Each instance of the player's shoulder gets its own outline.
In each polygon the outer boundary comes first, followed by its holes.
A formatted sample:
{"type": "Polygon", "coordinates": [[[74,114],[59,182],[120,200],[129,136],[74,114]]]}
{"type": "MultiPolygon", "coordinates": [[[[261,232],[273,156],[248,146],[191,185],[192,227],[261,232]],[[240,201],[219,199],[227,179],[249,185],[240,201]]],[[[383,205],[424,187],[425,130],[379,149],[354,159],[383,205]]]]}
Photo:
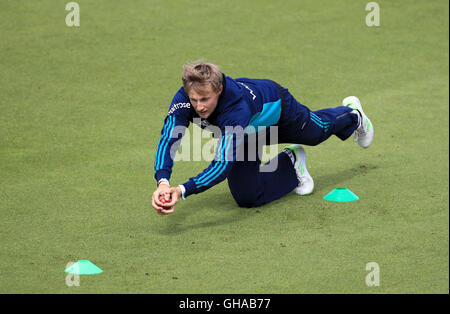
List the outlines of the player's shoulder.
{"type": "Polygon", "coordinates": [[[272,85],[274,82],[272,80],[263,78],[255,78],[241,77],[235,79],[238,83],[243,84],[249,84],[258,86],[261,85],[263,86],[268,85],[272,85]]]}
{"type": "Polygon", "coordinates": [[[189,102],[189,97],[187,93],[185,92],[184,87],[181,87],[175,94],[173,98],[173,99],[172,103],[177,102],[189,102]]]}
{"type": "Polygon", "coordinates": [[[237,78],[236,81],[241,84],[247,84],[259,87],[267,87],[272,88],[278,86],[276,85],[280,85],[278,83],[271,79],[265,78],[253,78],[243,77],[241,78],[237,78]]]}

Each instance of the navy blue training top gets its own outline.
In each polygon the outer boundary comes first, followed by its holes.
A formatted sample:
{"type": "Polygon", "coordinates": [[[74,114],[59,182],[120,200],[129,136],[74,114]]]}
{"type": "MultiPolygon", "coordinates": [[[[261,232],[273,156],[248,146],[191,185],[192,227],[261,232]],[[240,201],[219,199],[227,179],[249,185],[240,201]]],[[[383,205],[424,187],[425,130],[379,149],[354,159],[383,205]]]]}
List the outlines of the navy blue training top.
{"type": "Polygon", "coordinates": [[[195,122],[201,127],[215,126],[221,131],[214,159],[206,169],[196,176],[191,178],[183,184],[185,191],[184,197],[202,192],[223,181],[228,175],[236,159],[238,148],[243,138],[243,134],[257,133],[259,128],[275,125],[280,121],[282,107],[279,86],[271,80],[240,78],[236,79],[223,75],[223,90],[219,98],[217,106],[212,114],[206,119],[200,119],[183,87],[179,89],[173,98],[161,132],[161,137],[158,143],[155,159],[155,177],[157,181],[163,178],[169,180],[172,172],[173,159],[178,148],[185,130],[191,122],[195,122]]]}

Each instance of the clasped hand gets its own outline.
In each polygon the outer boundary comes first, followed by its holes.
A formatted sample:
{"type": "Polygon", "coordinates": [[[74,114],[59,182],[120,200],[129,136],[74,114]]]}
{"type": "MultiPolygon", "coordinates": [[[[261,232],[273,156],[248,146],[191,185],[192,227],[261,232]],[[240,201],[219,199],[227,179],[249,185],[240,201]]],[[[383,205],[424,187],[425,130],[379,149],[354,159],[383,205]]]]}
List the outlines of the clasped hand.
{"type": "Polygon", "coordinates": [[[157,214],[164,215],[173,213],[176,205],[182,194],[180,187],[169,187],[171,186],[162,182],[158,187],[153,194],[152,199],[152,205],[155,209],[157,214]],[[166,203],[161,202],[160,199],[161,196],[165,197],[166,203]]]}

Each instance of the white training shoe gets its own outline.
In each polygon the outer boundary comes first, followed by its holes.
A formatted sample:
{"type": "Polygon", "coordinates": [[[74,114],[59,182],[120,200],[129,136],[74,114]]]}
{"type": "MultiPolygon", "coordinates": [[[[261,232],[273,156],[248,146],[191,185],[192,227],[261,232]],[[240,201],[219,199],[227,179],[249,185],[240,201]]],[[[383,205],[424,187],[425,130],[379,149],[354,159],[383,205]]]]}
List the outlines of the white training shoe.
{"type": "Polygon", "coordinates": [[[373,140],[374,134],[374,130],[373,126],[371,122],[365,114],[362,108],[360,101],[357,97],[353,96],[349,96],[343,100],[342,105],[349,107],[359,112],[360,116],[360,123],[359,127],[355,130],[354,135],[354,139],[361,147],[366,148],[370,146],[373,140]]]}
{"type": "Polygon", "coordinates": [[[303,195],[312,194],[314,187],[314,182],[308,171],[306,167],[306,163],[305,152],[302,146],[297,144],[286,146],[284,150],[288,150],[292,152],[295,158],[294,167],[297,176],[298,182],[298,186],[294,190],[296,194],[303,195]]]}

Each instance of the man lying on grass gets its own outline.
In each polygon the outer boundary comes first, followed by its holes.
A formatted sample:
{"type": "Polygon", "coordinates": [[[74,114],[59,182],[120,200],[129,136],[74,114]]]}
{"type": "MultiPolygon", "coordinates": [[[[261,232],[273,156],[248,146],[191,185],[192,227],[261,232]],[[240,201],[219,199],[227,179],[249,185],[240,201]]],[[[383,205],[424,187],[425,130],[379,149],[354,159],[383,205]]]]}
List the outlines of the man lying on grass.
{"type": "Polygon", "coordinates": [[[155,176],[158,186],[152,197],[152,205],[158,214],[168,214],[173,213],[178,200],[202,192],[227,179],[230,191],[238,205],[242,207],[256,207],[280,198],[294,190],[298,195],[306,195],[313,192],[314,182],[306,167],[304,148],[298,144],[318,145],[334,134],[343,141],[353,134],[356,142],[365,149],[371,145],[374,134],[373,125],[363,111],[359,99],[354,96],[346,97],[339,107],[312,111],[297,101],[288,90],[271,80],[242,78],[234,79],[227,76],[213,63],[199,61],[192,64],[185,64],[182,79],[183,85],[175,94],[164,122],[155,157],[155,176]],[[175,187],[171,187],[169,182],[172,170],[174,155],[180,144],[183,132],[191,122],[198,123],[201,128],[215,127],[215,136],[219,138],[214,159],[204,171],[175,187]],[[263,144],[291,143],[283,151],[266,164],[262,164],[260,156],[257,151],[263,144]],[[270,134],[276,132],[275,141],[270,134]],[[277,167],[267,167],[273,164],[277,167]]]}

